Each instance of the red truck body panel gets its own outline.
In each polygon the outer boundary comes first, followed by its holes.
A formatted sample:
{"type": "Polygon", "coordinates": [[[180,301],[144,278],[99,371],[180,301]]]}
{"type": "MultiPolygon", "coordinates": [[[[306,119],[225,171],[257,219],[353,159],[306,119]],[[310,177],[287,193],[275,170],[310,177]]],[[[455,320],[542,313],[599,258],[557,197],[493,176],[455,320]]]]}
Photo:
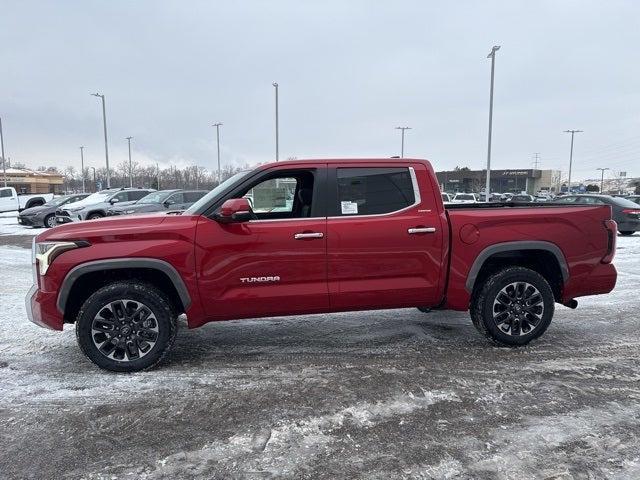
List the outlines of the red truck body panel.
{"type": "Polygon", "coordinates": [[[612,217],[609,206],[559,207],[474,208],[445,210],[432,166],[425,160],[395,159],[278,162],[261,166],[260,170],[315,167],[327,170],[352,166],[404,166],[410,169],[419,189],[419,197],[413,205],[391,214],[263,220],[223,224],[206,215],[172,215],[158,214],[108,218],[59,226],[40,234],[35,241],[86,241],[91,246],[65,251],[54,260],[45,276],[37,275],[37,284],[27,298],[36,324],[59,330],[63,329],[64,317],[59,305],[61,287],[74,268],[96,261],[111,259],[159,259],[169,264],[181,278],[191,300],[186,310],[189,326],[196,327],[210,321],[294,314],[420,306],[468,310],[471,292],[467,283],[475,262],[487,248],[507,242],[540,241],[555,245],[565,259],[568,272],[562,290],[562,302],[579,296],[606,293],[614,288],[616,277],[615,268],[609,263],[601,263],[611,246],[604,222],[612,217]],[[427,233],[411,234],[410,229],[433,229],[427,233]],[[297,234],[317,234],[311,238],[296,239],[297,234]]]}

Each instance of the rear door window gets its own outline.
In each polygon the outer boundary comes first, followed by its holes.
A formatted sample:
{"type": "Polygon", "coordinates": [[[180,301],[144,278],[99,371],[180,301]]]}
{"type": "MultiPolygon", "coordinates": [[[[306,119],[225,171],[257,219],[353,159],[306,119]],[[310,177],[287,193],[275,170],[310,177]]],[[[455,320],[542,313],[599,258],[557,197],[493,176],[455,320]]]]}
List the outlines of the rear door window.
{"type": "Polygon", "coordinates": [[[416,203],[416,195],[412,178],[409,168],[403,167],[357,168],[337,168],[337,198],[334,208],[338,216],[373,215],[391,213],[404,209],[416,203]]]}
{"type": "Polygon", "coordinates": [[[203,197],[206,192],[204,191],[200,191],[202,192],[184,192],[184,202],[187,203],[193,203],[203,197]]]}
{"type": "Polygon", "coordinates": [[[129,201],[135,201],[139,200],[151,192],[144,190],[138,190],[136,191],[129,191],[128,194],[129,201]]]}

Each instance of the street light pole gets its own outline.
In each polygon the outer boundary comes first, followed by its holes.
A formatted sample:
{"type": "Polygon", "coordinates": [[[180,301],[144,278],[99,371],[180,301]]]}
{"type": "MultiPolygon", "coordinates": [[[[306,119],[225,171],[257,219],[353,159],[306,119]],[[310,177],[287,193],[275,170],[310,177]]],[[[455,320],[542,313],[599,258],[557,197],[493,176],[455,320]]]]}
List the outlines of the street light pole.
{"type": "Polygon", "coordinates": [[[217,152],[217,160],[218,176],[218,180],[219,184],[222,183],[221,169],[220,152],[220,139],[219,128],[224,124],[219,122],[218,122],[211,125],[215,127],[216,127],[217,152]]]}
{"type": "Polygon", "coordinates": [[[601,177],[600,192],[598,193],[602,194],[603,192],[603,188],[604,172],[607,170],[609,170],[608,166],[607,168],[598,168],[596,169],[601,171],[601,177]]]}
{"type": "Polygon", "coordinates": [[[405,134],[405,130],[409,130],[413,128],[409,127],[396,127],[397,130],[401,130],[401,153],[400,158],[404,158],[404,144],[405,134]]]}
{"type": "Polygon", "coordinates": [[[495,57],[495,53],[500,49],[500,46],[493,46],[492,49],[487,58],[491,58],[491,69],[490,92],[489,120],[488,137],[487,164],[486,178],[485,195],[485,201],[490,203],[490,183],[491,161],[492,126],[493,108],[494,86],[495,57]]]}
{"type": "Polygon", "coordinates": [[[107,189],[111,188],[110,181],[109,157],[108,152],[107,128],[106,115],[105,96],[99,93],[91,94],[92,96],[100,97],[102,102],[103,120],[104,139],[105,145],[105,151],[107,183],[107,189]]]}
{"type": "Polygon", "coordinates": [[[571,133],[571,139],[570,156],[570,160],[568,176],[568,193],[571,193],[571,185],[572,165],[572,161],[574,142],[574,137],[575,133],[580,133],[584,131],[580,130],[567,130],[563,132],[566,133],[571,133]]]}
{"type": "Polygon", "coordinates": [[[2,126],[2,120],[0,116],[0,150],[3,168],[4,187],[8,187],[7,186],[6,165],[4,149],[4,142],[2,126]]]}
{"type": "Polygon", "coordinates": [[[132,189],[133,185],[132,165],[131,148],[131,139],[134,137],[128,136],[130,137],[126,137],[126,138],[128,142],[128,147],[129,167],[130,186],[132,189]]]}
{"type": "Polygon", "coordinates": [[[79,150],[80,148],[81,164],[81,168],[82,188],[82,193],[85,193],[85,185],[84,166],[84,160],[83,151],[85,147],[80,145],[79,150]]]}
{"type": "Polygon", "coordinates": [[[91,168],[93,171],[93,175],[94,193],[97,189],[96,176],[96,168],[94,167],[88,167],[91,168]]]}
{"type": "Polygon", "coordinates": [[[279,86],[277,82],[273,82],[272,84],[275,88],[275,141],[276,161],[280,160],[279,159],[279,99],[278,101],[279,86]]]}

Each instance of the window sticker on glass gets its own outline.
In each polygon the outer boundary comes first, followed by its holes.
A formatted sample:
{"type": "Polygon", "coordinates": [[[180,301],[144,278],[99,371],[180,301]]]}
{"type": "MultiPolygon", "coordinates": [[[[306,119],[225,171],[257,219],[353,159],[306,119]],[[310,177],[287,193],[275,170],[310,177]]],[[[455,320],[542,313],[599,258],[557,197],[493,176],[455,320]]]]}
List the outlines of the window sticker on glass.
{"type": "Polygon", "coordinates": [[[341,201],[341,213],[344,214],[357,214],[358,212],[358,205],[356,202],[346,201],[341,201]]]}

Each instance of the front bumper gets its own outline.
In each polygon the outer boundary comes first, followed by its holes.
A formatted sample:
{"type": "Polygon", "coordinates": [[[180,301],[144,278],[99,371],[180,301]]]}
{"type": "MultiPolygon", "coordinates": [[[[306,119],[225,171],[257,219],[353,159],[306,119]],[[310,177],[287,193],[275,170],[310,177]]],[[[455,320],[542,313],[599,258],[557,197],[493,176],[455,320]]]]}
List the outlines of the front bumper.
{"type": "Polygon", "coordinates": [[[32,215],[34,216],[18,216],[18,222],[20,225],[27,226],[42,226],[43,224],[43,220],[36,215],[32,215]]]}
{"type": "Polygon", "coordinates": [[[77,212],[66,212],[65,210],[64,214],[56,213],[56,224],[64,224],[73,222],[78,221],[82,221],[82,215],[77,212]]]}
{"type": "Polygon", "coordinates": [[[28,319],[33,323],[42,327],[54,330],[63,330],[63,320],[62,315],[57,309],[57,296],[56,292],[42,292],[35,283],[27,293],[25,300],[25,305],[28,319]]]}

